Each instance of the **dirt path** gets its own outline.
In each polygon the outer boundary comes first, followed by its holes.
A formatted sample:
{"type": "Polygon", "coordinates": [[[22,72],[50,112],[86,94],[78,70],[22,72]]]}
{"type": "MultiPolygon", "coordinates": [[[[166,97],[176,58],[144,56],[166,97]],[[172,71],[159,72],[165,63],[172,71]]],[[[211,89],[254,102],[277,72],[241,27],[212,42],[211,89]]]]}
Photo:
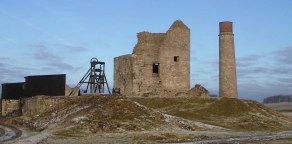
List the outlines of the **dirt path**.
{"type": "Polygon", "coordinates": [[[5,132],[1,127],[0,129],[0,137],[2,137],[5,133],[5,132]]]}
{"type": "Polygon", "coordinates": [[[273,141],[285,138],[292,138],[292,131],[283,131],[285,132],[273,133],[269,134],[257,135],[246,136],[235,138],[218,139],[210,140],[205,140],[193,142],[188,142],[182,144],[202,144],[219,143],[241,143],[252,142],[261,141],[259,142],[266,141],[273,141]]]}
{"type": "Polygon", "coordinates": [[[11,140],[12,140],[21,136],[22,134],[22,132],[18,129],[14,127],[8,126],[0,125],[0,144],[1,142],[5,142],[11,140]]]}

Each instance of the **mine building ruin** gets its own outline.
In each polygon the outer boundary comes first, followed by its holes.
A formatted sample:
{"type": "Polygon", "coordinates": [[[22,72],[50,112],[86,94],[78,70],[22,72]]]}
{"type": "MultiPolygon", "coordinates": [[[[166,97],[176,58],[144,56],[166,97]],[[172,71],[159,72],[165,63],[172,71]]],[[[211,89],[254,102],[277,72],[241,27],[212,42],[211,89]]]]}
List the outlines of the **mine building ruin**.
{"type": "Polygon", "coordinates": [[[56,74],[54,75],[37,75],[29,76],[25,77],[25,82],[13,83],[3,83],[2,86],[2,90],[0,102],[0,109],[1,113],[0,115],[4,116],[8,114],[8,113],[19,112],[21,109],[21,99],[36,96],[42,95],[51,96],[63,96],[68,95],[71,90],[67,85],[66,87],[66,75],[64,74],[56,74]]]}
{"type": "Polygon", "coordinates": [[[159,33],[141,32],[137,34],[138,41],[132,53],[133,54],[124,55],[114,58],[114,89],[120,89],[120,93],[127,96],[176,96],[180,94],[185,93],[190,89],[190,29],[180,20],[176,20],[167,31],[166,33],[159,33]]]}

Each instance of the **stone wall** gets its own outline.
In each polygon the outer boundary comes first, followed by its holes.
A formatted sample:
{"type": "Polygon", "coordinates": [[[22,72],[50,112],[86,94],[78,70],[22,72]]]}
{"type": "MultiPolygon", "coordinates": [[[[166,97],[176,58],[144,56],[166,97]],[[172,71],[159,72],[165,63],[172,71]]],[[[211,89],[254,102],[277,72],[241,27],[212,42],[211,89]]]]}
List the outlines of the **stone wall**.
{"type": "Polygon", "coordinates": [[[21,100],[22,106],[21,111],[22,109],[22,115],[28,116],[32,116],[40,114],[45,112],[50,111],[58,107],[59,106],[66,105],[66,103],[68,103],[73,99],[77,98],[78,97],[73,97],[55,96],[35,96],[28,98],[24,98],[21,100]]]}
{"type": "Polygon", "coordinates": [[[138,41],[134,49],[132,54],[114,58],[115,66],[114,71],[114,88],[121,88],[121,94],[129,96],[174,96],[180,93],[189,91],[190,79],[190,31],[188,27],[184,25],[182,21],[178,20],[177,19],[166,33],[158,33],[142,32],[138,33],[138,41]],[[153,69],[157,68],[157,72],[153,69]]]}
{"type": "Polygon", "coordinates": [[[123,55],[125,56],[116,57],[114,60],[114,82],[117,87],[120,88],[120,92],[124,94],[132,95],[133,87],[133,79],[132,62],[132,55],[123,55]]]}
{"type": "Polygon", "coordinates": [[[2,102],[1,114],[2,116],[6,116],[12,113],[19,113],[20,109],[20,101],[18,100],[14,100],[2,99],[2,100],[1,104],[2,102]]]}
{"type": "Polygon", "coordinates": [[[161,86],[159,85],[159,81],[162,81],[161,80],[158,73],[153,73],[152,71],[154,62],[155,63],[159,63],[158,53],[159,49],[160,46],[163,41],[165,34],[157,33],[142,32],[138,34],[138,42],[134,49],[132,56],[133,56],[133,71],[134,75],[133,82],[133,95],[139,96],[144,95],[152,95],[157,92],[157,91],[161,86]]]}
{"type": "MultiPolygon", "coordinates": [[[[34,115],[45,112],[52,109],[53,108],[57,105],[64,104],[75,98],[75,97],[54,96],[34,96],[32,97],[22,98],[21,100],[5,99],[1,99],[0,106],[0,111],[2,116],[6,116],[13,113],[16,114],[21,114],[21,112],[25,115],[34,115]]],[[[67,96],[70,94],[73,89],[66,85],[65,88],[65,95],[67,96]]],[[[78,93],[75,94],[78,95],[78,93]]]]}
{"type": "Polygon", "coordinates": [[[161,47],[160,46],[159,57],[161,66],[160,77],[163,81],[162,82],[163,87],[165,87],[165,89],[171,90],[175,90],[179,92],[185,92],[189,90],[190,88],[190,32],[189,28],[180,21],[175,21],[167,32],[165,39],[161,47]],[[177,62],[173,61],[175,56],[179,57],[178,58],[177,62]]]}

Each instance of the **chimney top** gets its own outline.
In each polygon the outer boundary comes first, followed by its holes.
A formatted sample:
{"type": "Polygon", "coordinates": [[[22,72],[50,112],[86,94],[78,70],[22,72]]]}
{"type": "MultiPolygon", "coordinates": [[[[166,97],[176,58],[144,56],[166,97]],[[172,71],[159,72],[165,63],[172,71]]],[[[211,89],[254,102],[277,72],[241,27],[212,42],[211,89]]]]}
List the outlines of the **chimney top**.
{"type": "Polygon", "coordinates": [[[219,23],[220,27],[220,33],[223,32],[233,32],[233,23],[229,21],[224,21],[219,23]]]}

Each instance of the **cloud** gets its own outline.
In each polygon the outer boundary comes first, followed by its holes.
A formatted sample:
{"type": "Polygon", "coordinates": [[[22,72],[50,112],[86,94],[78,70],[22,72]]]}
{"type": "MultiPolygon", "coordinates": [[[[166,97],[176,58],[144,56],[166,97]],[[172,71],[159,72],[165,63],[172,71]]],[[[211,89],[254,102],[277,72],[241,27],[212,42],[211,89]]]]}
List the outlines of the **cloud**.
{"type": "Polygon", "coordinates": [[[9,68],[9,67],[10,66],[4,63],[0,63],[0,70],[1,76],[6,76],[10,74],[14,74],[17,73],[9,68]]]}
{"type": "MultiPolygon", "coordinates": [[[[58,73],[66,71],[75,69],[74,66],[65,62],[64,61],[64,53],[62,52],[57,53],[52,50],[52,52],[50,49],[51,45],[44,43],[37,43],[39,44],[34,44],[29,46],[32,52],[29,54],[31,59],[33,59],[34,63],[34,65],[38,65],[39,67],[39,69],[35,71],[40,71],[40,73],[44,73],[44,71],[47,73],[53,73],[57,72],[58,73]]],[[[66,47],[68,48],[70,47],[74,49],[74,50],[81,49],[81,47],[77,47],[65,45],[62,45],[62,47],[66,47]]],[[[57,50],[55,49],[54,49],[55,51],[57,50]]]]}
{"type": "Polygon", "coordinates": [[[292,92],[291,83],[292,85],[292,80],[290,77],[292,71],[292,67],[287,64],[292,64],[292,60],[289,58],[292,53],[292,47],[286,47],[286,48],[276,51],[265,56],[257,55],[252,55],[238,59],[240,65],[237,69],[238,79],[238,86],[239,94],[245,98],[254,99],[261,101],[268,96],[282,94],[291,94],[292,92]]]}
{"type": "Polygon", "coordinates": [[[248,56],[242,57],[237,59],[236,61],[237,67],[247,67],[255,65],[257,62],[259,60],[265,56],[257,55],[250,55],[248,56]]]}
{"type": "Polygon", "coordinates": [[[273,52],[275,53],[274,57],[275,56],[278,63],[285,64],[292,64],[292,58],[291,60],[292,50],[292,46],[287,46],[289,47],[286,47],[280,50],[273,52]]]}
{"type": "MultiPolygon", "coordinates": [[[[259,76],[280,77],[284,75],[286,75],[291,72],[292,68],[292,67],[285,65],[286,66],[281,65],[283,64],[282,60],[278,59],[274,59],[272,58],[279,57],[278,55],[286,55],[286,53],[291,50],[283,49],[265,56],[263,55],[251,55],[243,57],[237,59],[237,73],[240,78],[255,78],[259,76]]],[[[287,61],[283,62],[286,63],[287,61]]],[[[291,51],[292,53],[292,48],[291,51]]]]}
{"type": "Polygon", "coordinates": [[[85,52],[89,50],[86,47],[78,45],[62,44],[50,44],[52,45],[42,42],[39,43],[30,45],[29,46],[31,49],[32,53],[29,54],[34,58],[34,59],[42,61],[46,61],[53,62],[51,61],[58,62],[59,62],[63,60],[64,58],[64,54],[76,53],[76,52],[80,53],[81,52],[85,52]],[[50,50],[51,48],[52,47],[58,47],[60,48],[50,50]],[[62,55],[62,56],[60,55],[61,53],[62,55]],[[56,52],[57,51],[59,52],[56,52]]]}
{"type": "Polygon", "coordinates": [[[243,83],[239,83],[238,86],[239,95],[242,99],[242,97],[250,99],[254,99],[260,101],[262,101],[265,97],[274,95],[285,94],[291,94],[292,92],[292,90],[289,84],[281,82],[269,81],[262,82],[262,83],[258,81],[249,81],[251,82],[243,83]]]}
{"type": "Polygon", "coordinates": [[[273,74],[288,74],[292,72],[292,68],[290,67],[277,67],[279,66],[271,68],[270,73],[273,74]]]}
{"type": "Polygon", "coordinates": [[[40,43],[34,44],[29,45],[30,48],[37,49],[47,49],[47,45],[46,47],[45,43],[41,42],[40,43]]]}
{"type": "Polygon", "coordinates": [[[29,73],[30,69],[21,67],[20,66],[12,65],[8,63],[4,63],[0,62],[0,83],[6,83],[15,82],[24,81],[23,77],[29,73]]]}
{"type": "Polygon", "coordinates": [[[257,66],[253,67],[249,67],[237,68],[237,77],[240,79],[253,78],[253,76],[263,75],[264,74],[268,74],[270,71],[271,70],[267,67],[260,66],[257,66]]]}
{"type": "Polygon", "coordinates": [[[32,54],[33,58],[37,60],[44,61],[61,61],[63,58],[60,56],[54,54],[46,50],[40,50],[42,51],[35,52],[32,54]]]}
{"type": "Polygon", "coordinates": [[[72,65],[62,62],[54,62],[46,64],[52,68],[54,68],[64,70],[71,70],[75,69],[72,65]]]}
{"type": "Polygon", "coordinates": [[[248,62],[252,61],[256,61],[263,57],[264,56],[258,55],[250,55],[248,56],[242,57],[237,60],[242,61],[250,61],[248,62]]]}
{"type": "Polygon", "coordinates": [[[86,47],[78,45],[63,44],[55,44],[56,46],[66,49],[66,51],[71,52],[84,52],[88,50],[86,47]]]}
{"type": "Polygon", "coordinates": [[[281,82],[286,83],[290,85],[292,84],[292,78],[279,78],[278,81],[281,82]]]}
{"type": "Polygon", "coordinates": [[[32,53],[29,55],[33,56],[31,57],[39,61],[56,61],[58,62],[63,60],[64,59],[60,56],[55,54],[51,51],[48,50],[48,46],[42,43],[39,44],[31,45],[30,46],[32,49],[33,47],[32,53]]]}
{"type": "Polygon", "coordinates": [[[0,57],[0,83],[22,82],[23,81],[25,76],[37,74],[37,75],[42,74],[58,73],[62,73],[70,71],[75,69],[73,65],[68,64],[64,62],[62,57],[49,52],[48,53],[47,46],[42,44],[38,44],[36,45],[31,45],[30,48],[32,48],[32,52],[28,54],[30,60],[26,59],[25,61],[20,61],[20,59],[16,59],[4,57],[0,57]],[[31,63],[29,62],[34,61],[31,63]]]}
{"type": "Polygon", "coordinates": [[[0,61],[4,62],[2,61],[9,62],[15,61],[15,59],[4,57],[0,57],[0,61]]]}

